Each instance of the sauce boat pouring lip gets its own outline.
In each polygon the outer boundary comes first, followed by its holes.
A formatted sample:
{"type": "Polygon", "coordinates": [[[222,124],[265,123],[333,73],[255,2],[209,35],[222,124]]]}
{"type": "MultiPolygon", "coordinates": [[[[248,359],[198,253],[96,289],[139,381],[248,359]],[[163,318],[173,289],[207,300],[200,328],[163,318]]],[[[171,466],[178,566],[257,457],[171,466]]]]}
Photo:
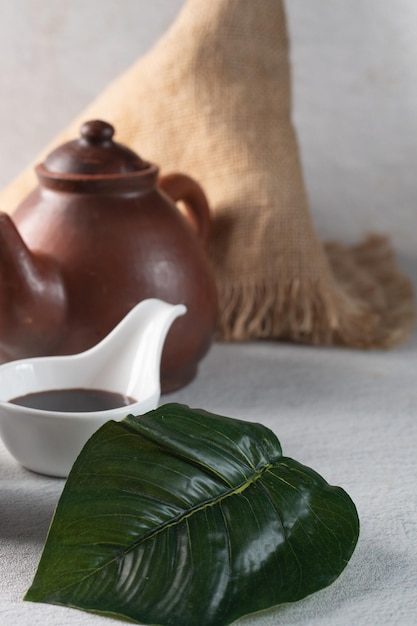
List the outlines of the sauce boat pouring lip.
{"type": "Polygon", "coordinates": [[[140,415],[157,407],[160,397],[160,365],[162,351],[166,336],[175,319],[186,312],[186,307],[181,304],[173,305],[155,298],[149,298],[138,303],[103,340],[88,350],[72,355],[37,357],[12,361],[0,366],[0,434],[8,450],[24,467],[40,473],[61,477],[67,476],[75,459],[89,437],[108,420],[120,420],[129,413],[140,415]],[[52,411],[25,407],[9,402],[14,398],[36,392],[72,388],[90,388],[114,392],[136,399],[135,403],[103,411],[80,412],[52,411]]]}

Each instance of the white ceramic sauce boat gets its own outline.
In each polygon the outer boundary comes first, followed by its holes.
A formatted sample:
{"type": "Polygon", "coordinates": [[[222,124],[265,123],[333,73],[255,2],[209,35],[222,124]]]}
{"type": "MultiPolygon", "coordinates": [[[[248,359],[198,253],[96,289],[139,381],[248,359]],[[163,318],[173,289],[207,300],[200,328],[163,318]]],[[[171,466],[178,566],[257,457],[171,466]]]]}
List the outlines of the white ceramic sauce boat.
{"type": "Polygon", "coordinates": [[[90,436],[108,420],[119,420],[130,413],[139,415],[157,407],[160,397],[160,365],[162,349],[169,329],[176,318],[187,311],[183,304],[173,305],[153,298],[141,301],[126,316],[100,343],[84,352],[75,355],[39,357],[11,361],[0,366],[0,434],[7,449],[21,465],[36,472],[59,477],[66,477],[83,446],[90,436]],[[87,388],[111,391],[137,399],[136,403],[114,409],[89,412],[65,412],[35,409],[13,404],[10,400],[25,395],[46,390],[87,388]]]}

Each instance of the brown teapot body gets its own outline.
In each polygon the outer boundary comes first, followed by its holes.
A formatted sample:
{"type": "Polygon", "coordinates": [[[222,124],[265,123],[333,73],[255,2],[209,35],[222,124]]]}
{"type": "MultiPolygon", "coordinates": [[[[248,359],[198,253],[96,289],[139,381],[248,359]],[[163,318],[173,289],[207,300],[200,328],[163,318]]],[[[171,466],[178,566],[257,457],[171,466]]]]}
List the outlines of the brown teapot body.
{"type": "MultiPolygon", "coordinates": [[[[46,307],[51,299],[61,304],[49,325],[49,339],[45,342],[39,335],[28,350],[24,345],[17,346],[14,354],[7,354],[7,346],[1,344],[2,327],[0,319],[0,351],[3,347],[3,358],[20,358],[30,352],[40,354],[68,354],[82,351],[96,344],[142,299],[155,297],[174,304],[183,303],[187,308],[186,315],[175,320],[164,345],[161,367],[162,392],[168,392],[183,386],[194,377],[198,363],[211,345],[216,324],[217,298],[214,277],[204,249],[209,229],[209,209],[204,193],[196,182],[187,176],[175,173],[159,179],[157,166],[142,161],[133,153],[111,140],[112,130],[108,124],[97,121],[84,124],[82,159],[78,156],[79,146],[73,146],[69,156],[63,150],[36,168],[40,184],[13,213],[13,220],[25,244],[33,254],[57,271],[59,276],[52,285],[46,307]],[[104,171],[108,166],[103,160],[97,165],[98,154],[115,146],[127,154],[115,155],[123,164],[112,165],[117,171],[104,171]],[[174,202],[183,200],[187,212],[181,213],[174,202]],[[81,161],[81,172],[77,171],[77,158],[81,161]],[[94,156],[88,157],[89,147],[94,156]]],[[[111,160],[106,152],[104,160],[111,160]]],[[[48,335],[48,327],[41,334],[48,335]]]]}

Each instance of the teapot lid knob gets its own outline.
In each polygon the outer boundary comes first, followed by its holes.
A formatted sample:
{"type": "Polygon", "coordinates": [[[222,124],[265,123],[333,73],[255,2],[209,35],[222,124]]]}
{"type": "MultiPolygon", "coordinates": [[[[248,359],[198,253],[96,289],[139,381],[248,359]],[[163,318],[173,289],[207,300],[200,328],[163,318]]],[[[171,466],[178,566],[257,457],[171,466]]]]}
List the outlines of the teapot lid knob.
{"type": "Polygon", "coordinates": [[[86,122],[81,126],[80,133],[81,135],[86,141],[94,143],[96,142],[101,143],[105,143],[111,141],[115,131],[114,127],[110,123],[100,120],[92,120],[87,122],[86,122]]]}
{"type": "Polygon", "coordinates": [[[113,141],[114,127],[106,121],[96,119],[85,122],[81,127],[79,139],[73,140],[58,147],[49,154],[42,165],[49,172],[55,174],[69,174],[101,176],[133,173],[149,168],[150,164],[124,145],[113,141]]]}

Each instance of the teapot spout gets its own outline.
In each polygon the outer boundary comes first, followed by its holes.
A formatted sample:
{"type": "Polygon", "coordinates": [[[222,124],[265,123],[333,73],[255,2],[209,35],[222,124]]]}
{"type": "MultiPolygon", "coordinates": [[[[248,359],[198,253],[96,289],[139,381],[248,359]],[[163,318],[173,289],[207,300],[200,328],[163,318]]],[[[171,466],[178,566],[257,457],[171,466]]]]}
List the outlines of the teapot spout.
{"type": "Polygon", "coordinates": [[[150,298],[142,301],[134,307],[116,327],[97,345],[83,353],[86,363],[95,372],[93,381],[90,380],[90,386],[96,384],[99,388],[118,389],[125,389],[127,395],[139,401],[145,396],[159,397],[161,391],[160,374],[161,355],[165,340],[171,326],[176,318],[186,313],[186,307],[182,304],[173,305],[156,298],[150,298]]]}
{"type": "Polygon", "coordinates": [[[0,211],[0,359],[4,361],[31,356],[47,354],[54,350],[60,340],[65,329],[66,305],[66,295],[61,274],[54,260],[45,255],[32,253],[26,245],[9,215],[0,211]]]}

